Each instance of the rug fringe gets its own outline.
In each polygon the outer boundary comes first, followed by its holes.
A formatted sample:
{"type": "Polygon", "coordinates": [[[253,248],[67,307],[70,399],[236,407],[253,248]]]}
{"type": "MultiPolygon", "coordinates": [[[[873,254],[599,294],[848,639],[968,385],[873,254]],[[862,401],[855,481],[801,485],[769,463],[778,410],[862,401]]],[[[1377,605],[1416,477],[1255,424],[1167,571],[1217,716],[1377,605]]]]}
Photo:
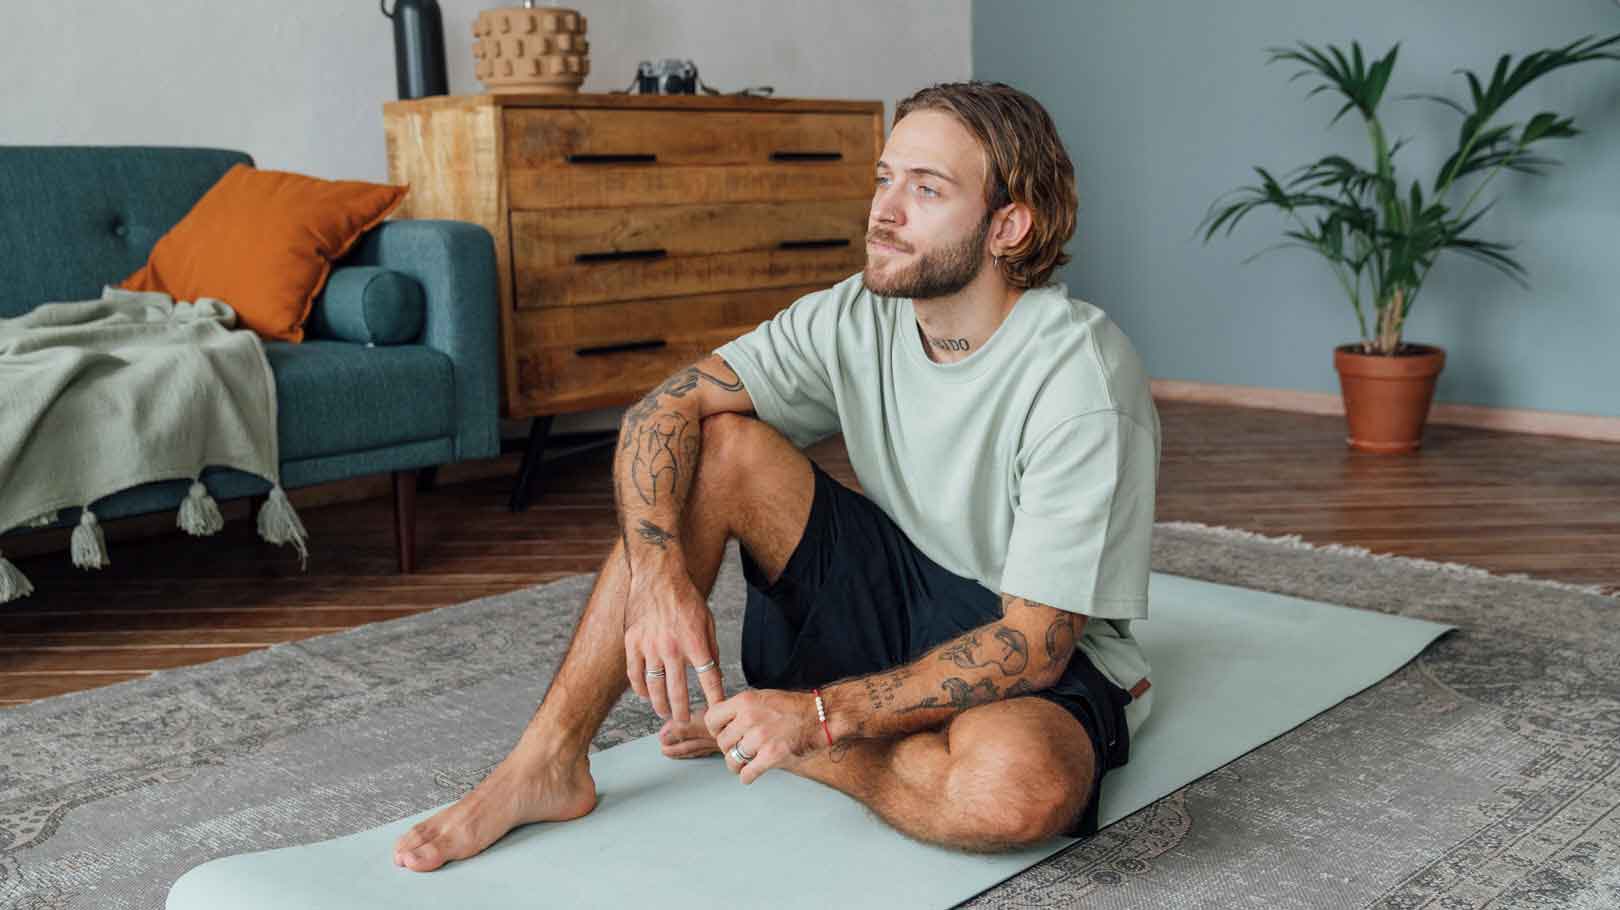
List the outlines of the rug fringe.
{"type": "Polygon", "coordinates": [[[1207,533],[1286,546],[1291,548],[1361,557],[1478,578],[1517,581],[1541,585],[1561,590],[1620,600],[1620,589],[1612,590],[1601,585],[1585,585],[1558,581],[1520,573],[1500,574],[1465,564],[1435,561],[1416,557],[1377,553],[1361,547],[1336,543],[1316,544],[1306,541],[1299,535],[1270,536],[1237,528],[1182,521],[1156,522],[1156,527],[1207,533]]]}

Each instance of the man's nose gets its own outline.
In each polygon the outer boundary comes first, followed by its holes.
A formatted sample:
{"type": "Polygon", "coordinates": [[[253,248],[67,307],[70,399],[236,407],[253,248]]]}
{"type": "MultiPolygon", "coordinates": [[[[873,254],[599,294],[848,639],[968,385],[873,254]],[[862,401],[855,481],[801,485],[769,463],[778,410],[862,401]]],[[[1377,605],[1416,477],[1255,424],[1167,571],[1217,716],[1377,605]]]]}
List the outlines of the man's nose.
{"type": "Polygon", "coordinates": [[[872,203],[871,218],[872,223],[895,224],[903,223],[903,211],[901,207],[893,198],[887,189],[880,188],[872,203]]]}

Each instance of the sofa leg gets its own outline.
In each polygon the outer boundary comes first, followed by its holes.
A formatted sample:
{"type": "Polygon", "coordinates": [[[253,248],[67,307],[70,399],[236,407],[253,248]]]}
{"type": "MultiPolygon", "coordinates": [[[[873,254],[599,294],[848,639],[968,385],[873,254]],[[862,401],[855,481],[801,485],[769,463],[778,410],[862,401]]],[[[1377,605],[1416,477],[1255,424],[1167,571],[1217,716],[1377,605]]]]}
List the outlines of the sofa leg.
{"type": "Polygon", "coordinates": [[[418,480],[418,469],[393,471],[395,531],[399,573],[410,574],[414,571],[415,553],[416,497],[418,480]]]}
{"type": "Polygon", "coordinates": [[[418,486],[418,492],[433,492],[436,488],[436,484],[439,466],[435,465],[419,469],[418,486]]]}

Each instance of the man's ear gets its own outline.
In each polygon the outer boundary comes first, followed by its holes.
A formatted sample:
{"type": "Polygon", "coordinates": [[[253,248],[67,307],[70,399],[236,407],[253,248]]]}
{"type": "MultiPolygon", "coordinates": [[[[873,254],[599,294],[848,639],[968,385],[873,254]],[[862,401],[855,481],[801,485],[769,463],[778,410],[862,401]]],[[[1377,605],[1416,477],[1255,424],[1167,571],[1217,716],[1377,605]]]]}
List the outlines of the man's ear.
{"type": "Polygon", "coordinates": [[[990,238],[990,248],[993,254],[999,256],[1018,246],[1033,229],[1033,211],[1023,203],[1014,202],[1002,207],[994,216],[990,238]]]}

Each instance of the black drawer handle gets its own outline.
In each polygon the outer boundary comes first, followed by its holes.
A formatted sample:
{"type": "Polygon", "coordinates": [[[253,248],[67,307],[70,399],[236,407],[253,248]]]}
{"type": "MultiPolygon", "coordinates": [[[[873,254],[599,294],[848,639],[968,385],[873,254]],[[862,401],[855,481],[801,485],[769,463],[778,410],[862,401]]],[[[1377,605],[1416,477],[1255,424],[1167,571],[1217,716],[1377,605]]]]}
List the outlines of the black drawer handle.
{"type": "Polygon", "coordinates": [[[644,350],[654,350],[663,348],[667,346],[667,342],[662,339],[648,339],[617,344],[575,349],[577,356],[593,356],[644,350]]]}
{"type": "Polygon", "coordinates": [[[779,243],[779,249],[789,250],[796,249],[811,249],[841,247],[847,247],[852,242],[847,238],[830,238],[828,239],[821,239],[790,241],[783,241],[779,243]]]}
{"type": "Polygon", "coordinates": [[[569,154],[566,159],[571,164],[614,164],[637,163],[654,163],[657,158],[656,154],[569,154]]]}
{"type": "Polygon", "coordinates": [[[806,151],[802,152],[786,151],[776,151],[771,154],[772,161],[837,161],[842,160],[843,156],[841,152],[833,151],[806,151]]]}
{"type": "Polygon", "coordinates": [[[600,252],[576,254],[575,259],[577,263],[591,263],[636,260],[648,260],[662,258],[667,255],[666,250],[660,248],[653,249],[600,252]]]}

